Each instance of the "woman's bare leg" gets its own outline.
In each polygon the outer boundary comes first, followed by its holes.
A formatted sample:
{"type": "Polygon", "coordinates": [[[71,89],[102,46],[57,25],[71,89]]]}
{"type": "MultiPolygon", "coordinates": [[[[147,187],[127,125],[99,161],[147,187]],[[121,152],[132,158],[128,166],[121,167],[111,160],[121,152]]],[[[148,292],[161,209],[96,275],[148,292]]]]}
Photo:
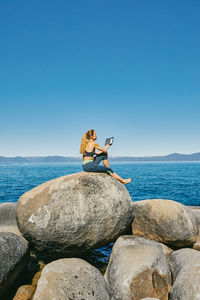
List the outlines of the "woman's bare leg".
{"type": "Polygon", "coordinates": [[[122,178],[114,172],[115,173],[113,173],[110,175],[121,182],[121,183],[126,184],[131,182],[131,178],[127,179],[124,179],[122,178]]]}
{"type": "MultiPolygon", "coordinates": [[[[114,173],[110,175],[121,182],[121,183],[126,184],[131,182],[131,178],[127,179],[124,179],[122,178],[114,172],[114,173]]],[[[104,166],[110,168],[110,165],[108,159],[104,159],[103,162],[104,166]]]]}

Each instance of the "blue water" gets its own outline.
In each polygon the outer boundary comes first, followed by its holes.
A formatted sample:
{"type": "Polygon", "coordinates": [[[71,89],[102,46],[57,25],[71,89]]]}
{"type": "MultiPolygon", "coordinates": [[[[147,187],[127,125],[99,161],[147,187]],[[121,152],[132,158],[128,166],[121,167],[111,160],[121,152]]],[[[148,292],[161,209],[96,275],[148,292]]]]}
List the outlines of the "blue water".
{"type": "MultiPolygon", "coordinates": [[[[111,168],[123,178],[132,177],[132,182],[126,186],[131,196],[133,201],[156,198],[171,199],[187,205],[196,206],[200,206],[200,162],[170,162],[160,163],[154,162],[140,163],[111,163],[111,168]]],[[[82,171],[81,163],[60,164],[49,164],[45,163],[41,164],[31,163],[33,164],[0,164],[0,202],[17,202],[21,195],[25,192],[48,180],[61,176],[82,171]]]]}

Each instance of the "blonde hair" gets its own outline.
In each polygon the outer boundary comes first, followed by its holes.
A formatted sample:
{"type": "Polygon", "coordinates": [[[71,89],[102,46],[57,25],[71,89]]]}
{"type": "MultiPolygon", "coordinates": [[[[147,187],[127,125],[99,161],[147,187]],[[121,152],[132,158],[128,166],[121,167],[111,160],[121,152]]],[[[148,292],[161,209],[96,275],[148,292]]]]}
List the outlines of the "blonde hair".
{"type": "Polygon", "coordinates": [[[80,148],[80,153],[83,154],[85,153],[85,150],[90,138],[94,133],[94,129],[91,129],[89,130],[82,136],[80,148]]]}

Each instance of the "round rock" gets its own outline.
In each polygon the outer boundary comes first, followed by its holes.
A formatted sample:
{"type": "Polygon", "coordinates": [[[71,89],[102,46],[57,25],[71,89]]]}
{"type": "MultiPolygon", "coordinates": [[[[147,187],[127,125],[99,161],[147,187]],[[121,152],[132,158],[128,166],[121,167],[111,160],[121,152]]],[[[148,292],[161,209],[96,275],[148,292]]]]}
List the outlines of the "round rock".
{"type": "Polygon", "coordinates": [[[66,258],[54,261],[46,265],[42,271],[41,276],[37,284],[37,288],[33,298],[33,300],[47,300],[45,299],[64,300],[72,299],[81,300],[109,300],[109,296],[107,290],[107,286],[105,281],[100,271],[85,261],[81,259],[75,258],[66,258]]]}
{"type": "Polygon", "coordinates": [[[28,244],[26,240],[22,237],[12,233],[6,232],[0,232],[0,296],[6,292],[13,283],[14,281],[25,266],[28,258],[28,244]]]}
{"type": "Polygon", "coordinates": [[[160,242],[177,246],[189,245],[194,243],[199,232],[198,224],[196,219],[190,209],[176,201],[160,199],[152,199],[150,200],[138,201],[133,203],[134,215],[134,219],[132,225],[132,230],[134,235],[141,236],[160,242]]]}
{"type": "Polygon", "coordinates": [[[28,240],[39,250],[44,250],[49,254],[53,253],[69,255],[76,255],[101,246],[114,240],[122,234],[132,222],[133,217],[132,200],[125,186],[121,183],[107,174],[99,173],[91,173],[81,172],[72,175],[64,176],[48,181],[29,191],[22,195],[17,204],[16,215],[18,226],[24,237],[28,240]]]}
{"type": "Polygon", "coordinates": [[[120,300],[140,300],[146,297],[150,297],[157,298],[161,300],[167,300],[171,285],[171,275],[169,265],[162,244],[144,238],[131,236],[120,236],[113,247],[111,257],[104,277],[108,285],[111,299],[120,300]]]}

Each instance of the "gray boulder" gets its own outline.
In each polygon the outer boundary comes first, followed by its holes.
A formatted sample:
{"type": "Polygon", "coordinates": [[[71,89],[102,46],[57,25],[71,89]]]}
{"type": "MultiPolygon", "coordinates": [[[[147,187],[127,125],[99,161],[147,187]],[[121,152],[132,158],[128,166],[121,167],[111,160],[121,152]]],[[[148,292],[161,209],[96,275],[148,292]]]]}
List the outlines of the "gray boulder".
{"type": "Polygon", "coordinates": [[[193,249],[185,248],[186,249],[181,249],[173,252],[171,256],[171,267],[173,278],[173,284],[170,293],[170,300],[195,300],[200,299],[200,252],[193,249]]]}
{"type": "Polygon", "coordinates": [[[104,277],[108,285],[111,300],[141,300],[142,298],[149,297],[157,298],[161,300],[167,300],[171,285],[171,275],[168,262],[164,250],[163,246],[159,243],[139,237],[129,236],[120,236],[113,246],[110,260],[104,277]]]}
{"type": "Polygon", "coordinates": [[[28,244],[26,240],[22,237],[12,233],[6,232],[0,232],[0,297],[6,292],[26,265],[28,258],[28,244]]]}
{"type": "Polygon", "coordinates": [[[199,226],[200,226],[200,207],[193,206],[189,206],[189,207],[191,210],[191,211],[194,215],[199,226]]]}
{"type": "MultiPolygon", "coordinates": [[[[196,221],[200,229],[200,207],[193,206],[189,206],[190,209],[196,219],[196,221]]],[[[193,245],[193,249],[200,251],[200,231],[198,235],[195,239],[195,243],[193,245]]]]}
{"type": "Polygon", "coordinates": [[[75,258],[67,258],[54,261],[46,265],[42,271],[41,276],[38,282],[36,291],[34,295],[33,300],[44,300],[48,299],[61,300],[67,300],[72,299],[81,300],[85,299],[90,300],[109,300],[109,296],[107,290],[107,286],[105,281],[100,271],[85,261],[81,259],[75,258]]]}
{"type": "Polygon", "coordinates": [[[49,254],[79,255],[84,252],[111,242],[121,235],[131,223],[133,218],[133,214],[131,198],[125,186],[121,183],[107,174],[99,173],[91,173],[82,172],[57,178],[44,183],[29,191],[22,195],[17,204],[16,214],[18,226],[24,237],[28,240],[39,250],[44,250],[49,254]]]}
{"type": "Polygon", "coordinates": [[[15,214],[16,207],[16,203],[5,202],[0,204],[0,232],[10,232],[14,233],[18,235],[22,235],[21,234],[17,226],[15,214]]]}
{"type": "Polygon", "coordinates": [[[198,224],[196,219],[190,209],[183,205],[175,201],[170,200],[158,199],[153,199],[149,200],[139,201],[133,203],[134,215],[134,219],[132,225],[132,230],[134,235],[141,236],[160,242],[177,246],[181,246],[190,245],[194,243],[199,232],[198,224]]]}

